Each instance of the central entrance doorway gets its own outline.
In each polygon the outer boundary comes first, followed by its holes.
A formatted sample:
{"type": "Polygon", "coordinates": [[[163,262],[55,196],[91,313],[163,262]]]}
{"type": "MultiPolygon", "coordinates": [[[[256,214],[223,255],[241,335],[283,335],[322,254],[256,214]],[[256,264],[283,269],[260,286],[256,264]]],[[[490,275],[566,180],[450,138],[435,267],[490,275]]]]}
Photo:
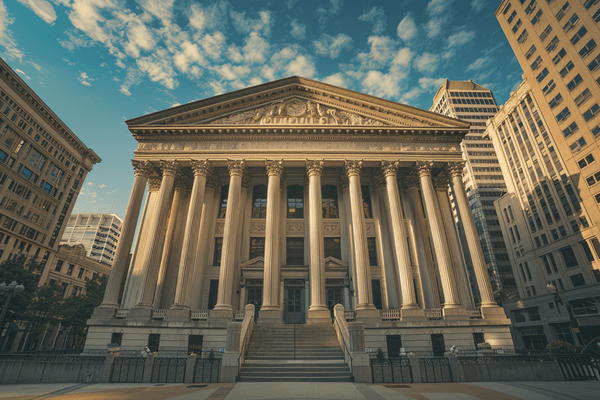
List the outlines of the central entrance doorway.
{"type": "Polygon", "coordinates": [[[304,324],[306,320],[305,293],[304,280],[290,280],[284,282],[284,324],[304,324]]]}

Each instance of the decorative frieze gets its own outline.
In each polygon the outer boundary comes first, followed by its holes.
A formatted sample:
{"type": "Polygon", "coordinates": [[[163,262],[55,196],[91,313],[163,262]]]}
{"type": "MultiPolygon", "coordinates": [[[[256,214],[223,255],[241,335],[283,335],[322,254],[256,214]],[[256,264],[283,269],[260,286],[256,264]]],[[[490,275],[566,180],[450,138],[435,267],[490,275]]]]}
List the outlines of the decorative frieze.
{"type": "Polygon", "coordinates": [[[304,221],[295,221],[291,222],[289,220],[286,224],[286,234],[304,234],[305,232],[305,225],[304,221]]]}
{"type": "Polygon", "coordinates": [[[323,229],[324,235],[329,236],[340,235],[341,233],[341,229],[339,221],[334,221],[336,222],[324,222],[323,225],[323,229]]]}
{"type": "Polygon", "coordinates": [[[251,222],[250,229],[250,233],[258,233],[265,234],[266,224],[265,220],[254,220],[252,221],[251,222]]]}

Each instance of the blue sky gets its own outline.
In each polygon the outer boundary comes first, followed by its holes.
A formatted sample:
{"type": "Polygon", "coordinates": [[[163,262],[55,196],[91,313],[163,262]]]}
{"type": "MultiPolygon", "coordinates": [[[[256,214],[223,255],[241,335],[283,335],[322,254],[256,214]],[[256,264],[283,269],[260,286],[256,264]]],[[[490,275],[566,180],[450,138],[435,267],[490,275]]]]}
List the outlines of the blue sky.
{"type": "Polygon", "coordinates": [[[123,217],[133,181],[131,162],[136,144],[123,121],[148,113],[291,75],[299,75],[426,109],[431,106],[433,95],[443,80],[472,80],[493,90],[498,102],[502,104],[519,82],[522,72],[493,14],[499,2],[486,0],[374,0],[368,1],[346,0],[215,1],[135,0],[0,0],[0,54],[25,81],[81,139],[104,160],[89,175],[75,207],[75,212],[115,212],[123,217]]]}

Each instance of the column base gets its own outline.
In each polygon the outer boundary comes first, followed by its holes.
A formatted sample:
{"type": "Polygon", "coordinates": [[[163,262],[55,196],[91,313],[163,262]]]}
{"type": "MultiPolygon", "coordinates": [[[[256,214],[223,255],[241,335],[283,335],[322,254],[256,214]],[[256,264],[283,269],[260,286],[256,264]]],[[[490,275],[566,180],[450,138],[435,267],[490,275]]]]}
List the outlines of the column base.
{"type": "Polygon", "coordinates": [[[482,316],[482,319],[487,320],[485,321],[495,320],[502,324],[510,324],[510,319],[508,319],[506,314],[504,308],[496,305],[492,307],[482,307],[480,308],[482,316]]]}
{"type": "Polygon", "coordinates": [[[189,308],[185,309],[186,308],[172,308],[165,311],[164,321],[183,322],[189,322],[190,320],[191,312],[189,308]]]}
{"type": "Polygon", "coordinates": [[[452,320],[469,319],[465,308],[458,306],[453,305],[449,307],[444,306],[442,310],[444,320],[452,320]]]}
{"type": "Polygon", "coordinates": [[[420,308],[409,308],[405,309],[401,309],[401,321],[421,321],[425,320],[425,317],[424,310],[420,308]]]}
{"type": "Polygon", "coordinates": [[[316,308],[314,309],[309,309],[308,312],[307,324],[326,324],[331,325],[332,321],[331,312],[326,308],[325,310],[316,308]]]}
{"type": "Polygon", "coordinates": [[[102,305],[98,306],[100,307],[95,308],[93,313],[90,319],[113,319],[116,313],[116,308],[108,307],[102,307],[102,305]]]}
{"type": "Polygon", "coordinates": [[[233,321],[234,314],[233,309],[218,309],[214,308],[216,309],[211,310],[208,318],[208,322],[212,324],[216,324],[227,323],[233,321]]]}
{"type": "Polygon", "coordinates": [[[258,318],[255,322],[260,325],[277,324],[283,324],[283,314],[282,310],[278,308],[270,309],[264,309],[260,308],[258,318]]]}
{"type": "Polygon", "coordinates": [[[380,310],[379,310],[375,308],[364,308],[362,309],[357,309],[356,312],[356,321],[359,322],[381,322],[380,310]]]}
{"type": "Polygon", "coordinates": [[[135,306],[137,307],[131,308],[126,318],[126,320],[131,321],[131,320],[136,321],[147,321],[151,319],[152,313],[152,308],[140,307],[135,306]]]}

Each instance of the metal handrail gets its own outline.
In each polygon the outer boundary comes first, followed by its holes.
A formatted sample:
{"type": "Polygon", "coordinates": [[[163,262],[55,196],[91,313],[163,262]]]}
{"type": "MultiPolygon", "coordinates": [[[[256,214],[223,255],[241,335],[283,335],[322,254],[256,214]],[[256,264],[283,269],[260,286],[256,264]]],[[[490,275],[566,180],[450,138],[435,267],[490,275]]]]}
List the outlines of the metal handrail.
{"type": "Polygon", "coordinates": [[[350,371],[353,377],[353,359],[350,353],[349,346],[349,334],[347,326],[347,322],[345,318],[345,313],[342,305],[338,305],[335,307],[339,306],[337,310],[334,307],[334,321],[333,325],[337,335],[339,341],[342,348],[344,349],[346,358],[345,357],[345,361],[348,362],[348,357],[350,361],[349,365],[350,371]],[[341,312],[338,311],[341,307],[341,312]]]}

